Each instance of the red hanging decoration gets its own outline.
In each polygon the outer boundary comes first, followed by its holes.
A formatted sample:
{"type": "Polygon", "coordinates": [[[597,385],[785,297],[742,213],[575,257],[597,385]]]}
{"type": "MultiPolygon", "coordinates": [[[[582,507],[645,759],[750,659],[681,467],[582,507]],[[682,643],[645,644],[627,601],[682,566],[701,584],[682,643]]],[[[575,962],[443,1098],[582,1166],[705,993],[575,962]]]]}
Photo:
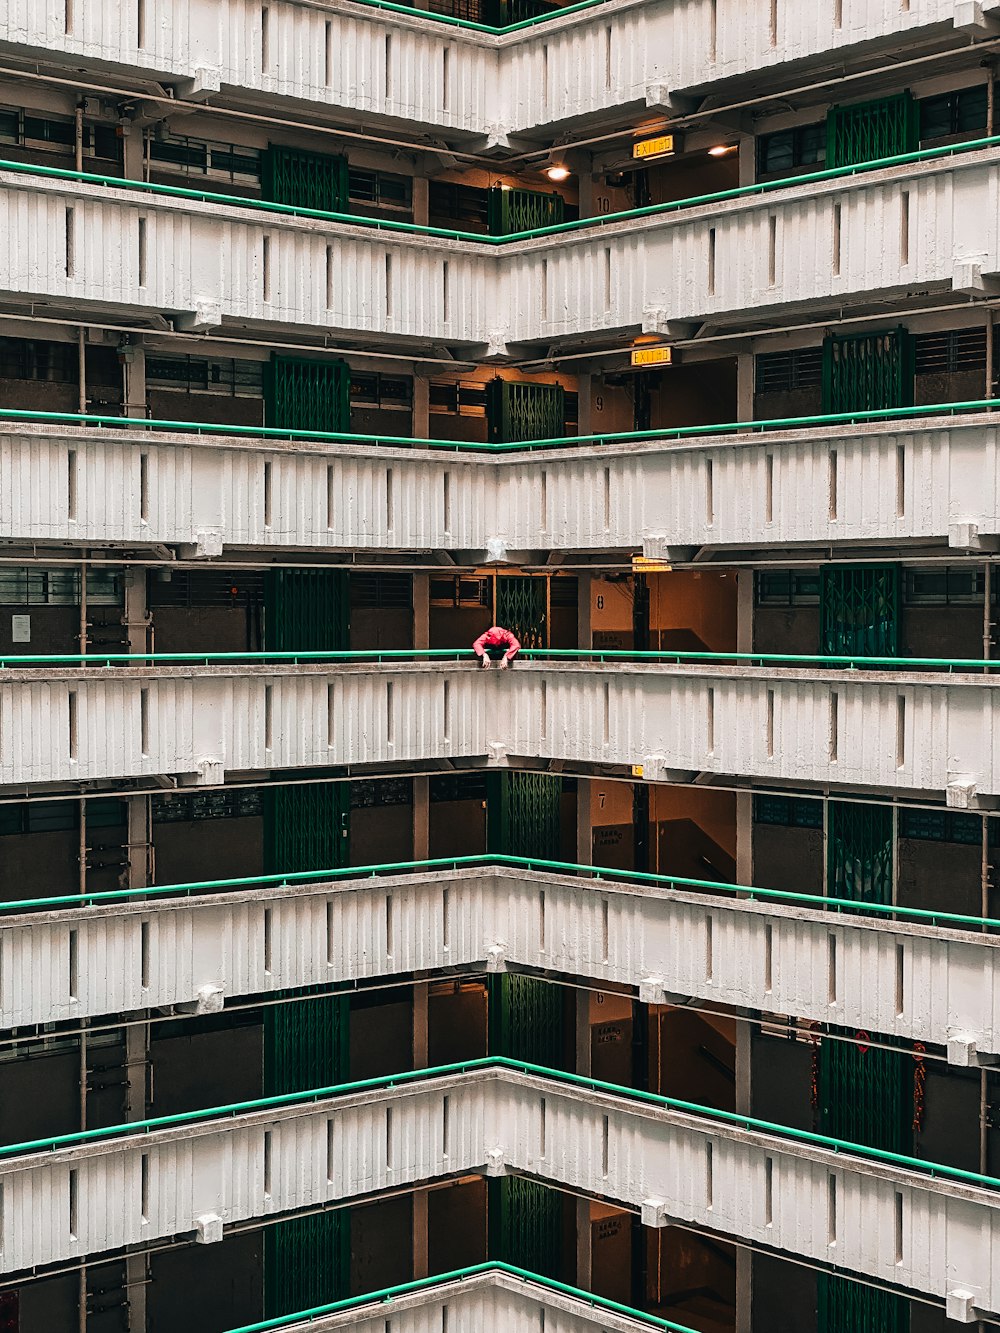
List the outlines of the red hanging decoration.
{"type": "Polygon", "coordinates": [[[814,1112],[818,1111],[819,1103],[819,1056],[821,1041],[819,1035],[811,1035],[809,1039],[811,1044],[811,1064],[810,1073],[811,1081],[810,1096],[811,1106],[814,1112]]]}
{"type": "Polygon", "coordinates": [[[925,1112],[926,1066],[924,1055],[927,1047],[924,1043],[919,1042],[914,1044],[914,1072],[913,1115],[912,1128],[917,1134],[922,1130],[925,1112]]]}

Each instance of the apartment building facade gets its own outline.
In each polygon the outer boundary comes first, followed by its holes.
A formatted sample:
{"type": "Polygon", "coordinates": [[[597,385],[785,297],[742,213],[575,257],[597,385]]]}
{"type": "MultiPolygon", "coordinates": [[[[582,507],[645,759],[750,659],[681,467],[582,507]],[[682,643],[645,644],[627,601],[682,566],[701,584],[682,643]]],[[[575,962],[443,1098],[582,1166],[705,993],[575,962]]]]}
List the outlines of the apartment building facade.
{"type": "Polygon", "coordinates": [[[999,6],[978,0],[591,0],[559,10],[531,0],[434,0],[428,9],[359,0],[0,0],[0,1329],[5,1333],[223,1333],[260,1326],[373,1329],[694,1329],[701,1333],[927,1333],[1000,1319],[1000,963],[996,951],[1000,698],[994,691],[1000,538],[995,310],[1000,296],[999,6]],[[524,645],[511,671],[481,671],[469,645],[498,622],[524,645]]]}

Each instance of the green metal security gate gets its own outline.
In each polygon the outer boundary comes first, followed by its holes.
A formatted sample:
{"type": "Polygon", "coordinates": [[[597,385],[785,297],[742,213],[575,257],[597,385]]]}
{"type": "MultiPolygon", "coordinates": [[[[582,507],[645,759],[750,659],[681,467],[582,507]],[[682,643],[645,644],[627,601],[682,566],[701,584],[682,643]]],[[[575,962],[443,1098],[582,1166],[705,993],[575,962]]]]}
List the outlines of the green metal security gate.
{"type": "Polygon", "coordinates": [[[275,354],[265,368],[264,393],[266,425],[297,430],[347,432],[350,428],[350,372],[346,362],[335,360],[324,361],[286,357],[275,354]]]}
{"type": "MultiPolygon", "coordinates": [[[[512,973],[489,976],[488,999],[489,1051],[553,1068],[564,1067],[566,1036],[564,994],[560,987],[535,978],[512,973]]],[[[489,1256],[556,1278],[562,1277],[563,1213],[561,1195],[536,1182],[513,1176],[489,1181],[489,1256]]],[[[559,856],[561,778],[544,773],[502,771],[491,776],[487,814],[487,841],[490,852],[555,859],[559,856]]],[[[544,647],[548,640],[547,615],[548,588],[546,579],[515,576],[496,579],[496,622],[512,629],[525,646],[544,647]]]]}
{"type": "Polygon", "coordinates": [[[268,572],[265,584],[265,638],[267,649],[274,652],[337,651],[349,648],[349,574],[344,570],[302,569],[281,569],[268,572]]]}
{"type": "Polygon", "coordinates": [[[828,337],[823,343],[823,412],[832,414],[883,410],[912,406],[914,402],[915,348],[913,336],[902,328],[877,333],[828,337]]]}
{"type": "Polygon", "coordinates": [[[541,439],[562,438],[565,434],[565,393],[561,385],[503,380],[498,377],[486,383],[488,438],[493,443],[510,443],[541,439]]]}
{"type": "MultiPolygon", "coordinates": [[[[265,1316],[275,1317],[348,1295],[350,1243],[349,1216],[339,1209],[279,1223],[265,1230],[265,1316]]],[[[349,999],[345,996],[318,995],[269,1006],[265,1012],[264,1079],[265,1095],[277,1095],[345,1081],[349,1075],[349,999]]],[[[294,784],[269,789],[265,806],[265,859],[267,871],[275,873],[342,867],[349,861],[349,786],[348,782],[294,784]]],[[[265,586],[265,642],[269,651],[331,651],[349,647],[349,591],[346,571],[281,569],[269,572],[265,586]]]]}
{"type": "Polygon", "coordinates": [[[919,107],[908,90],[897,95],[864,103],[831,107],[827,120],[827,150],[826,167],[831,168],[848,166],[915,151],[919,148],[919,107]]]}
{"type": "Polygon", "coordinates": [[[880,1289],[836,1276],[821,1273],[818,1278],[818,1333],[906,1333],[909,1327],[909,1306],[905,1299],[880,1289]]]}
{"type": "MultiPolygon", "coordinates": [[[[912,1151],[913,1081],[912,1060],[902,1053],[878,1048],[865,1041],[865,1033],[850,1033],[854,1041],[823,1039],[818,1054],[817,1086],[820,1129],[828,1135],[906,1155],[912,1151]]],[[[868,903],[892,903],[893,891],[894,831],[891,808],[844,802],[829,803],[827,841],[828,893],[832,896],[868,903]]],[[[818,1281],[818,1327],[821,1333],[904,1333],[908,1325],[908,1303],[901,1297],[837,1276],[820,1274],[818,1281]]]]}
{"type": "Polygon", "coordinates": [[[890,657],[898,655],[900,591],[899,567],[895,565],[861,566],[836,564],[822,567],[821,602],[821,653],[835,656],[877,656],[890,657]]]}
{"type": "Polygon", "coordinates": [[[503,235],[561,224],[565,217],[565,201],[559,193],[511,188],[499,185],[491,187],[488,193],[488,227],[491,235],[503,235]]]}
{"type": "Polygon", "coordinates": [[[495,613],[496,623],[511,630],[519,640],[524,648],[544,648],[548,643],[548,582],[546,578],[516,575],[509,576],[499,575],[496,580],[496,602],[495,613]]]}
{"type": "Polygon", "coordinates": [[[827,856],[828,866],[828,892],[830,896],[865,903],[888,905],[893,902],[894,837],[892,809],[886,806],[836,801],[831,801],[828,810],[827,856]]]}
{"type": "Polygon", "coordinates": [[[563,1219],[561,1197],[558,1193],[534,1181],[518,1176],[505,1176],[498,1180],[489,1180],[488,1211],[489,1256],[492,1260],[515,1265],[557,1280],[563,1277],[563,1219]]]}
{"type": "Polygon", "coordinates": [[[262,196],[267,201],[327,211],[344,212],[348,207],[348,160],[341,156],[320,154],[283,146],[270,144],[262,156],[262,196]]]}

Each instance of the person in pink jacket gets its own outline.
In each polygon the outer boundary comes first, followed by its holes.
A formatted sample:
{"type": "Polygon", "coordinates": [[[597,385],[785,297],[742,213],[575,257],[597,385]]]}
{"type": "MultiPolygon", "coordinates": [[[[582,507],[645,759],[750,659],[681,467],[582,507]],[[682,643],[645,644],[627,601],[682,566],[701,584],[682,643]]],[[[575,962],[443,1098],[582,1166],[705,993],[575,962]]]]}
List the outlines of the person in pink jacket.
{"type": "Polygon", "coordinates": [[[473,644],[473,650],[480,659],[483,668],[489,668],[492,660],[499,660],[500,668],[506,669],[520,649],[521,644],[512,632],[500,626],[492,626],[481,635],[473,644]]]}

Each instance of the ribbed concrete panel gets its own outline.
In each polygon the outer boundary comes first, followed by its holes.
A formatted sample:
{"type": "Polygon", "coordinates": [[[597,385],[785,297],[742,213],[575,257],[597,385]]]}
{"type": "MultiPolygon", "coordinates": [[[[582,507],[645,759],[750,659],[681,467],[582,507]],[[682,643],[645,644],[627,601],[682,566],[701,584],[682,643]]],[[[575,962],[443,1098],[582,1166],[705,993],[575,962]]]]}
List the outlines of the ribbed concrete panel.
{"type": "Polygon", "coordinates": [[[968,417],[867,425],[671,441],[615,444],[520,455],[478,455],[367,445],[269,442],[185,434],[0,423],[0,538],[195,544],[211,537],[225,547],[484,551],[493,538],[513,549],[569,550],[787,544],[868,540],[948,539],[952,525],[973,524],[981,536],[1000,533],[996,427],[989,417],[968,417]],[[75,478],[75,518],[69,518],[70,470],[75,478]]]}
{"type": "Polygon", "coordinates": [[[379,1093],[331,1100],[285,1112],[269,1112],[163,1131],[158,1139],[122,1140],[5,1162],[0,1168],[6,1243],[0,1255],[0,1269],[8,1271],[195,1230],[201,1217],[220,1216],[228,1223],[356,1196],[484,1166],[491,1085],[487,1078],[437,1084],[430,1095],[407,1089],[398,1102],[379,1093]],[[75,1229],[70,1230],[71,1188],[76,1192],[75,1229]],[[444,1145],[444,1096],[448,1097],[448,1142],[444,1145]],[[140,1197],[144,1170],[148,1179],[147,1199],[140,1197]],[[118,1201],[114,1210],[106,1207],[108,1197],[118,1201]],[[72,1187],[70,1171],[78,1172],[72,1187]]]}
{"type": "Polygon", "coordinates": [[[789,903],[740,899],[709,892],[572,878],[548,873],[479,867],[336,882],[248,889],[191,898],[161,898],[0,918],[0,1029],[197,1002],[200,995],[221,992],[226,1001],[293,988],[471,966],[532,968],[640,989],[654,999],[678,995],[729,1006],[744,1007],[945,1046],[955,1039],[954,1059],[973,1061],[978,1053],[1000,1055],[1000,943],[996,936],[911,922],[844,917],[789,903]]]}
{"type": "Polygon", "coordinates": [[[506,1333],[610,1333],[648,1333],[649,1322],[594,1305],[593,1299],[582,1300],[501,1272],[487,1272],[416,1291],[373,1300],[371,1306],[361,1305],[333,1315],[315,1316],[307,1323],[286,1325],[290,1333],[308,1329],[310,1333],[328,1333],[348,1327],[356,1333],[385,1333],[388,1319],[393,1333],[440,1333],[446,1328],[451,1333],[480,1333],[484,1329],[502,1330],[506,1333]]]}
{"type": "Polygon", "coordinates": [[[707,773],[868,789],[947,793],[949,803],[963,805],[1000,792],[1000,693],[994,676],[820,669],[521,662],[514,671],[483,678],[472,660],[467,663],[405,663],[381,665],[55,669],[42,681],[38,672],[8,668],[0,680],[0,783],[14,785],[166,774],[219,783],[227,772],[450,758],[538,757],[576,762],[643,765],[648,780],[707,773]]]}
{"type": "Polygon", "coordinates": [[[147,0],[141,41],[137,6],[123,8],[112,0],[76,0],[68,33],[63,0],[0,0],[0,42],[78,61],[102,61],[146,75],[150,73],[255,91],[264,104],[291,97],[366,117],[387,117],[478,134],[522,130],[626,106],[661,106],[668,95],[778,68],[789,62],[857,58],[860,46],[891,45],[895,50],[954,24],[956,0],[911,0],[905,11],[893,0],[844,0],[842,25],[835,28],[832,9],[814,5],[782,5],[775,30],[767,7],[748,12],[740,0],[719,0],[715,25],[709,0],[614,2],[500,38],[351,4],[320,9],[292,0],[270,0],[266,25],[256,0],[147,0]]]}
{"type": "Polygon", "coordinates": [[[724,1123],[508,1070],[487,1070],[342,1096],[305,1105],[270,1109],[13,1159],[0,1166],[4,1229],[3,1271],[11,1272],[207,1227],[215,1217],[227,1224],[485,1167],[521,1171],[644,1211],[648,1219],[673,1219],[826,1263],[834,1246],[838,1267],[943,1299],[958,1286],[974,1293],[977,1311],[989,1315],[1000,1306],[996,1275],[1000,1259],[1000,1205],[993,1191],[724,1123]]]}
{"type": "Polygon", "coordinates": [[[52,180],[9,174],[0,189],[0,288],[28,296],[68,298],[184,314],[217,323],[223,318],[474,345],[572,338],[595,331],[664,327],[669,320],[731,319],[760,308],[797,307],[924,284],[944,290],[976,283],[976,274],[1000,271],[1000,150],[894,168],[871,180],[844,178],[679,211],[498,247],[255,212],[227,206],[52,180]],[[139,274],[139,221],[145,225],[146,272],[139,274]],[[834,242],[838,216],[842,240],[838,263],[834,242]],[[903,209],[908,209],[907,241],[901,239],[903,209]]]}

